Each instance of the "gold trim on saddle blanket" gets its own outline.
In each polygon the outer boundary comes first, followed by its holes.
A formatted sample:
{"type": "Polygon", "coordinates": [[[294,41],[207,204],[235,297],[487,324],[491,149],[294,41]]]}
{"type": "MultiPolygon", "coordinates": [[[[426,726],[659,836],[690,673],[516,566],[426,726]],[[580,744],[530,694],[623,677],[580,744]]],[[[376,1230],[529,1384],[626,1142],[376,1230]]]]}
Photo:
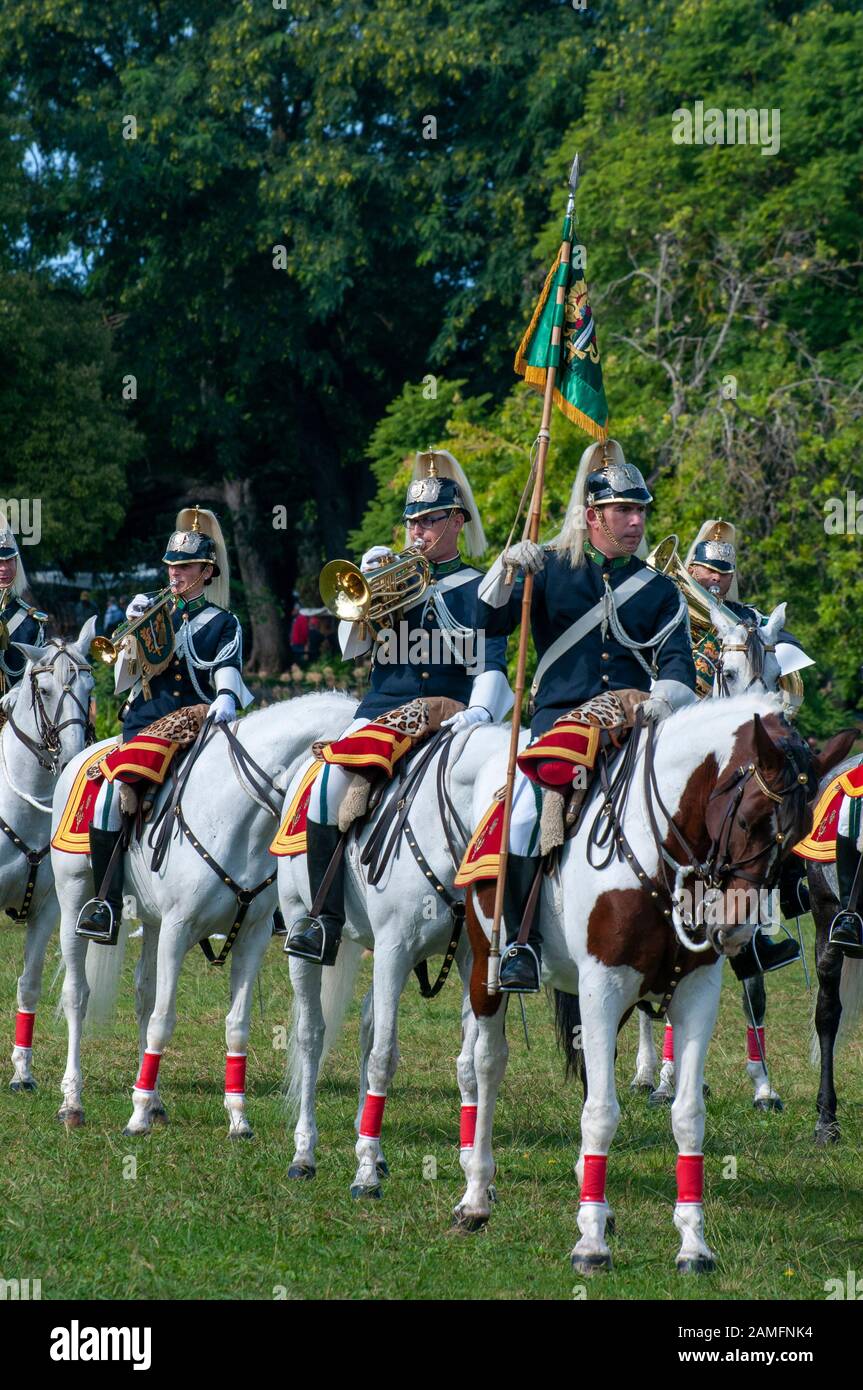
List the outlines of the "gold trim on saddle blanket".
{"type": "Polygon", "coordinates": [[[801,858],[816,862],[834,862],[836,857],[836,830],[843,795],[853,798],[863,797],[863,763],[833,778],[818,800],[813,812],[812,828],[809,833],[793,847],[793,852],[801,858]]]}
{"type": "Polygon", "coordinates": [[[308,804],[313,783],[323,770],[323,762],[316,759],[305,771],[280,827],[269,847],[269,852],[276,856],[292,856],[306,853],[307,845],[307,833],[306,828],[308,804]]]}
{"type": "MultiPolygon", "coordinates": [[[[95,768],[104,757],[106,752],[103,747],[95,752],[90,752],[80,767],[67,799],[66,805],[51,844],[53,848],[71,853],[89,852],[89,826],[84,830],[76,829],[73,824],[80,805],[92,779],[87,776],[91,768],[95,768]]],[[[119,738],[114,744],[114,752],[119,746],[119,738]]]]}

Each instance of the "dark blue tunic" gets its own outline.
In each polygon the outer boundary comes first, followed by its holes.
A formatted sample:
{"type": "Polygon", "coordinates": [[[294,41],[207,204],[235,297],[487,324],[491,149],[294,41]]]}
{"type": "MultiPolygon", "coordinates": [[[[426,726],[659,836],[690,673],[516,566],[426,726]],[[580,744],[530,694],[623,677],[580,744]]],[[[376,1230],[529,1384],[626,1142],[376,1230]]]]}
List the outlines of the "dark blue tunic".
{"type": "Polygon", "coordinates": [[[370,689],[361,702],[355,717],[373,719],[419,697],[447,697],[467,705],[470,701],[473,676],[487,670],[506,672],[506,636],[489,637],[484,633],[477,633],[478,587],[484,575],[460,561],[457,565],[434,566],[432,586],[418,603],[396,614],[390,638],[382,633],[374,652],[370,689]],[[454,639],[455,651],[451,651],[441,634],[442,628],[430,599],[434,586],[450,574],[471,576],[457,587],[449,588],[444,584],[440,594],[454,620],[473,635],[454,639]],[[406,660],[386,660],[389,656],[415,658],[406,660]]]}
{"type": "Polygon", "coordinates": [[[2,619],[10,628],[10,643],[5,651],[0,651],[0,670],[5,675],[7,687],[11,689],[20,679],[26,665],[26,656],[16,644],[21,643],[34,646],[44,646],[46,639],[46,615],[28,606],[19,596],[12,596],[3,609],[2,619]],[[17,622],[18,615],[22,615],[17,622]]]}
{"type": "Polygon", "coordinates": [[[175,634],[179,633],[185,623],[204,613],[214,615],[195,632],[192,640],[196,654],[201,663],[213,662],[221,651],[230,645],[239,632],[240,639],[234,654],[220,661],[210,670],[203,666],[195,668],[187,650],[181,656],[176,649],[167,668],[149,680],[151,698],[146,701],[142,691],[121,710],[124,741],[128,741],[154,721],[183,707],[210,702],[216,697],[216,674],[224,668],[233,668],[242,674],[242,639],[239,621],[233,614],[210,603],[204,596],[187,604],[183,615],[175,611],[170,617],[175,634]]]}
{"type": "MultiPolygon", "coordinates": [[[[634,654],[617,641],[609,629],[604,641],[599,623],[576,644],[561,655],[546,672],[536,693],[531,731],[534,738],[547,731],[556,720],[591,697],[608,690],[633,689],[649,692],[651,679],[634,654]]],[[[564,553],[546,548],[546,566],[535,576],[531,610],[531,625],[538,661],[563,633],[604,598],[603,572],[607,573],[612,591],[646,565],[635,556],[601,563],[589,556],[583,565],[574,569],[564,553]]],[[[620,607],[619,618],[624,632],[633,640],[646,641],[663,628],[679,609],[680,591],[667,576],[658,575],[620,607]]],[[[650,665],[656,660],[656,678],[675,680],[695,690],[695,671],[687,622],[683,620],[672,632],[657,655],[650,648],[641,654],[650,665]]],[[[523,576],[518,579],[506,604],[496,609],[480,601],[477,618],[489,634],[511,633],[520,624],[523,576]]]]}

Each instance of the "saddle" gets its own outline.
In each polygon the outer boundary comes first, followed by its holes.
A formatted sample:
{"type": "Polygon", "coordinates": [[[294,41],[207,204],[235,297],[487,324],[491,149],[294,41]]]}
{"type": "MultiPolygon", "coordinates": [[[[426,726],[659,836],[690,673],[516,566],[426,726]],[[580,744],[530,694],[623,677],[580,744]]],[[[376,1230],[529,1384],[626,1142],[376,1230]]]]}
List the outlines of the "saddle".
{"type": "Polygon", "coordinates": [[[643,692],[632,689],[599,693],[563,716],[564,721],[577,721],[600,728],[599,755],[593,766],[585,771],[584,786],[571,785],[561,790],[545,786],[540,824],[540,857],[546,857],[577,833],[585,807],[591,799],[596,782],[598,764],[602,761],[607,768],[627,743],[639,706],[649,697],[643,692]]]}

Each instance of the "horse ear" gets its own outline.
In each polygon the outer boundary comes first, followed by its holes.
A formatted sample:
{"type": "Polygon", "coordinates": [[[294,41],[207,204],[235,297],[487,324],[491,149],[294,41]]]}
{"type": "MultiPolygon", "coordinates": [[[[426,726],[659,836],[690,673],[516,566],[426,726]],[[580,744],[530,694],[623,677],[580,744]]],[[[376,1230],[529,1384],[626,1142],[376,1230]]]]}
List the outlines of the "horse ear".
{"type": "Polygon", "coordinates": [[[90,661],[90,647],[95,634],[97,622],[97,615],[92,615],[83,625],[77,639],[73,644],[79,656],[85,661],[90,661]]]}
{"type": "Polygon", "coordinates": [[[765,646],[774,645],[785,624],[786,610],[786,603],[782,602],[773,610],[762,631],[762,635],[765,646]]]}
{"type": "Polygon", "coordinates": [[[759,715],[755,713],[753,720],[755,749],[759,765],[763,767],[777,767],[784,763],[784,755],[774,742],[759,715]]]}
{"type": "Polygon", "coordinates": [[[711,622],[720,640],[720,644],[734,632],[739,624],[736,620],[728,617],[718,605],[711,603],[710,608],[711,622]]]}
{"type": "Polygon", "coordinates": [[[19,642],[14,643],[25,656],[30,663],[37,664],[43,655],[43,649],[35,645],[19,642]]]}
{"type": "Polygon", "coordinates": [[[819,781],[829,772],[847,757],[853,744],[859,736],[860,730],[855,727],[841,731],[828,740],[821,752],[813,755],[813,762],[819,781]]]}

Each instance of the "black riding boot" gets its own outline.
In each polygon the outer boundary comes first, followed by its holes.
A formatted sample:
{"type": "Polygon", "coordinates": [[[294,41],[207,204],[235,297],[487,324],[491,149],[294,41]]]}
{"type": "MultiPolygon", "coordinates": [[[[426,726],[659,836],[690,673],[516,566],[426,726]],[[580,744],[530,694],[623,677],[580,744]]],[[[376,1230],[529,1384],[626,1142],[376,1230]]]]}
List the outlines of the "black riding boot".
{"type": "MultiPolygon", "coordinates": [[[[853,837],[839,834],[837,838],[836,863],[841,911],[834,917],[829,930],[829,943],[838,945],[846,955],[857,957],[863,954],[863,921],[858,911],[849,909],[860,857],[853,837]]],[[[855,906],[859,899],[859,884],[858,891],[854,893],[855,906]]],[[[860,871],[863,875],[863,866],[860,871]]]]}
{"type": "Polygon", "coordinates": [[[536,857],[515,855],[511,853],[507,857],[507,863],[504,896],[504,921],[506,929],[507,949],[502,956],[499,980],[501,992],[536,993],[540,988],[541,966],[541,934],[538,927],[539,905],[526,943],[520,946],[515,944],[520,928],[530,891],[539,865],[536,857]]]}
{"type": "Polygon", "coordinates": [[[91,859],[95,896],[83,907],[76,924],[76,934],[106,945],[115,945],[118,937],[123,905],[122,893],[124,870],[123,849],[117,853],[103,899],[98,896],[116,846],[124,833],[122,829],[118,831],[101,830],[91,825],[89,833],[91,859]]]}
{"type": "Polygon", "coordinates": [[[750,941],[738,954],[731,958],[731,967],[738,979],[744,981],[760,973],[768,973],[791,963],[800,958],[800,944],[789,935],[774,939],[760,928],[756,928],[750,941]]]}
{"type": "MultiPolygon", "coordinates": [[[[319,915],[314,917],[307,915],[293,923],[284,947],[285,953],[322,965],[334,965],[345,919],[344,908],[344,859],[341,858],[331,882],[319,915]]],[[[323,825],[308,819],[307,824],[307,863],[311,896],[313,904],[343,832],[336,826],[323,825]]]]}

